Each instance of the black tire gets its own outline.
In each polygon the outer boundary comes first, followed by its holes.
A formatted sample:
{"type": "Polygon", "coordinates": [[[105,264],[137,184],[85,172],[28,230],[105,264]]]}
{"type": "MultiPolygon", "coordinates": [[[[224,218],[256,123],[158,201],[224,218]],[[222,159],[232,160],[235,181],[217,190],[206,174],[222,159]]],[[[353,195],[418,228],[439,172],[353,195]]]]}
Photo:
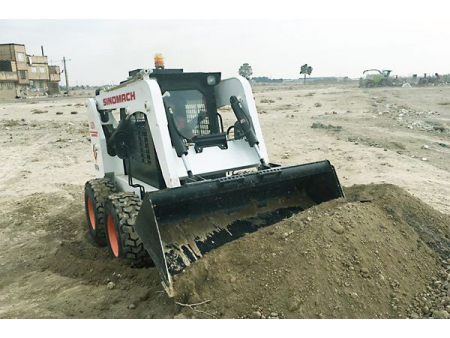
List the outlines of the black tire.
{"type": "Polygon", "coordinates": [[[107,242],[108,247],[111,258],[119,258],[128,260],[134,263],[135,266],[139,267],[151,262],[150,258],[134,228],[135,221],[141,206],[141,201],[134,193],[116,193],[108,197],[105,203],[105,219],[107,242]]]}
{"type": "Polygon", "coordinates": [[[104,179],[94,179],[85,183],[85,207],[89,233],[96,244],[100,246],[106,246],[106,230],[105,226],[104,203],[107,197],[116,191],[114,184],[111,180],[103,178],[104,179]]]}

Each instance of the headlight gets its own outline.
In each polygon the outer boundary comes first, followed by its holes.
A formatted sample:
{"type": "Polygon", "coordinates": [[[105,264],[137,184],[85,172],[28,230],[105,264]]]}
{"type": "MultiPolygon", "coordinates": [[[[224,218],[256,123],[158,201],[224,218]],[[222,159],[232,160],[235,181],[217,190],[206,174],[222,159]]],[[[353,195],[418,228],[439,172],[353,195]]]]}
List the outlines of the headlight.
{"type": "Polygon", "coordinates": [[[208,76],[207,77],[207,81],[208,85],[214,85],[216,84],[216,80],[215,76],[211,75],[210,75],[208,76]]]}

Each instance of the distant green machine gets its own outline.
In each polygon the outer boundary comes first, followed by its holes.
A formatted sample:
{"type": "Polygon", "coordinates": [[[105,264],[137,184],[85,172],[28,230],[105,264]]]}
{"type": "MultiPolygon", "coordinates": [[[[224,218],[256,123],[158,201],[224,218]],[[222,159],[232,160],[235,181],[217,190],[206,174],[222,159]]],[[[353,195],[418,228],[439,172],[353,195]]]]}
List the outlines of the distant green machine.
{"type": "Polygon", "coordinates": [[[362,88],[378,87],[385,86],[392,86],[393,84],[392,78],[389,77],[391,72],[391,70],[385,70],[381,71],[377,69],[371,69],[363,71],[363,75],[366,77],[361,77],[359,81],[359,87],[362,88]]]}

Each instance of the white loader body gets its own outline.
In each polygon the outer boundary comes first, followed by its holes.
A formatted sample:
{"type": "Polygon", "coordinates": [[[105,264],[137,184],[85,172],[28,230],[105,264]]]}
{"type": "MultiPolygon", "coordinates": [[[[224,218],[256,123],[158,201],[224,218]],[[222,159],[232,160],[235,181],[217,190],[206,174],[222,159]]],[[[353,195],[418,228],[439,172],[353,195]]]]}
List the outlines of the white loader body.
{"type": "MultiPolygon", "coordinates": [[[[125,108],[127,115],[142,111],[146,116],[167,189],[180,186],[180,179],[189,176],[182,160],[178,157],[172,145],[168,127],[168,122],[160,88],[156,79],[150,78],[146,72],[141,78],[126,85],[116,87],[110,91],[102,92],[95,98],[88,99],[87,103],[91,142],[97,178],[102,177],[109,173],[113,173],[116,181],[123,191],[138,191],[128,185],[122,160],[117,157],[107,156],[106,138],[102,126],[110,124],[117,128],[118,121],[112,112],[108,112],[109,117],[108,122],[102,122],[99,111],[104,111],[125,108]]],[[[242,138],[237,140],[228,140],[228,149],[221,149],[217,147],[208,147],[198,154],[194,149],[194,145],[189,145],[187,159],[194,175],[201,175],[227,171],[232,171],[259,166],[261,162],[257,151],[242,138]]],[[[241,77],[222,80],[215,88],[217,108],[230,105],[229,98],[234,95],[239,99],[245,112],[251,117],[254,130],[259,142],[259,153],[266,163],[269,163],[268,155],[259,123],[255,104],[249,83],[241,77]]],[[[153,191],[158,189],[138,180],[136,182],[144,186],[146,191],[153,191]]]]}

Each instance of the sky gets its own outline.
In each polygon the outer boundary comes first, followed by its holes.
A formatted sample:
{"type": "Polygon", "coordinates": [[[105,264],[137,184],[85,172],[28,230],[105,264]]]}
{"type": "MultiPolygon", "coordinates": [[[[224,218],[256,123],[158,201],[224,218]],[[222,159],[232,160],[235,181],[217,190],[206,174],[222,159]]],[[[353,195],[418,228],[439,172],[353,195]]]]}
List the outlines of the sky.
{"type": "MultiPolygon", "coordinates": [[[[0,13],[0,43],[17,43],[26,45],[27,55],[41,55],[41,45],[50,63],[63,67],[62,58],[67,58],[67,72],[70,85],[105,85],[126,80],[129,70],[140,68],[152,68],[155,53],[163,54],[167,68],[182,68],[186,71],[220,71],[223,79],[238,75],[238,69],[244,63],[249,63],[255,77],[295,79],[300,77],[300,66],[306,63],[314,68],[311,76],[332,76],[358,78],[365,69],[390,69],[394,75],[409,76],[413,74],[450,73],[450,23],[446,2],[430,0],[423,6],[424,1],[335,1],[316,0],[310,3],[303,1],[254,1],[250,2],[230,0],[224,2],[203,0],[151,2],[144,6],[135,0],[96,3],[80,0],[73,4],[44,0],[44,12],[36,14],[36,6],[30,6],[26,11],[15,11],[13,7],[0,13]],[[4,15],[10,12],[21,16],[4,15]]],[[[61,85],[66,83],[62,75],[61,85]]]]}

